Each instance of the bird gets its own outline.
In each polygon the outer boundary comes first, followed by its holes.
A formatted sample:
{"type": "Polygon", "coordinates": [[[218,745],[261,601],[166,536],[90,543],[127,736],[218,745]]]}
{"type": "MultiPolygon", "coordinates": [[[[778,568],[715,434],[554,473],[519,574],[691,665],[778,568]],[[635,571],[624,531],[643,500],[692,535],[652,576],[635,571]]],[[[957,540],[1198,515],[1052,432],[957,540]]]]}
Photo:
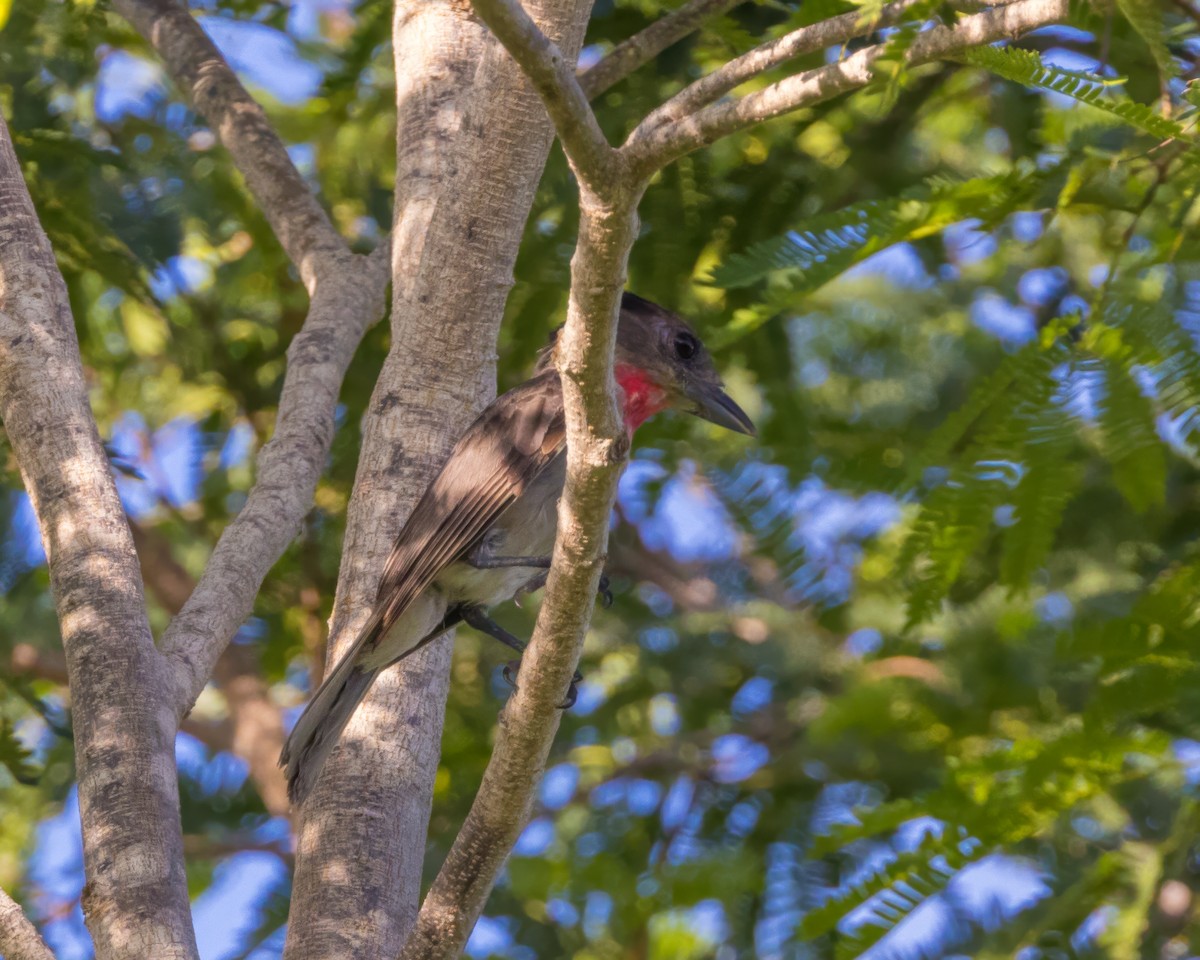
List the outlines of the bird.
{"type": "MultiPolygon", "coordinates": [[[[280,758],[293,805],[302,805],[350,718],[379,673],[463,622],[519,651],[525,645],[489,618],[488,609],[544,585],[557,527],[557,507],[566,475],[566,434],[561,383],[556,368],[557,330],[540,354],[532,377],[495,399],[466,430],[404,524],[386,563],[371,614],[352,645],[324,680],[291,731],[280,758]]],[[[707,350],[690,326],[678,315],[630,292],[622,294],[613,370],[628,436],[653,416],[667,410],[681,410],[744,435],[756,435],[751,418],[728,396],[707,350]]],[[[563,707],[573,704],[577,674],[563,707]]],[[[604,580],[600,594],[611,603],[604,580]]]]}

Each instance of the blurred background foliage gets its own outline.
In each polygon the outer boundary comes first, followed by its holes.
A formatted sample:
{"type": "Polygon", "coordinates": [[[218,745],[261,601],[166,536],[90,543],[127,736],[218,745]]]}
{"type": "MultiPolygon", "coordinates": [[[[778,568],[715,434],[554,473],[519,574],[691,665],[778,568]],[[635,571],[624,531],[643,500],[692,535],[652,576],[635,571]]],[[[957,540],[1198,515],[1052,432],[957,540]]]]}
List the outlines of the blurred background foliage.
{"type": "MultiPolygon", "coordinates": [[[[762,434],[756,445],[685,419],[645,427],[622,488],[610,556],[617,604],[595,616],[578,707],[566,715],[538,808],[468,949],[471,957],[698,958],[1017,956],[1182,957],[1200,953],[1200,666],[1200,562],[1194,542],[1200,523],[1200,184],[1192,82],[1200,68],[1200,12],[1187,0],[1123,0],[1073,7],[1069,26],[1035,31],[1010,52],[991,50],[906,72],[897,65],[917,26],[885,31],[891,48],[870,88],[721,142],[665,170],[646,196],[630,287],[693,318],[762,434]]],[[[0,101],[69,288],[96,412],[145,561],[157,630],[254,482],[253,453],[270,437],[288,342],[305,318],[306,294],[213,135],[180,100],[150,52],[100,0],[0,1],[0,101]]],[[[263,102],[339,227],[365,251],[388,229],[394,149],[389,5],[379,0],[202,0],[191,7],[263,102]]],[[[82,875],[67,693],[44,563],[15,463],[5,448],[0,562],[0,884],[18,895],[63,958],[91,955],[79,908],[82,875]]],[[[289,888],[290,837],[228,746],[229,704],[215,686],[203,696],[177,748],[197,926],[205,958],[278,956],[289,888]]],[[[235,647],[290,723],[319,673],[363,411],[389,340],[386,323],[369,331],[343,387],[339,432],[306,529],[273,571],[235,647]]],[[[556,149],[535,201],[500,344],[499,387],[516,383],[563,314],[577,213],[569,171],[556,149]]],[[[745,3],[599,98],[600,120],[614,139],[685,82],[767,38],[854,7],[843,0],[745,3]]],[[[426,862],[436,870],[479,783],[502,698],[504,652],[460,630],[426,862]]],[[[659,0],[599,0],[584,56],[587,63],[670,8],[659,0]]],[[[518,634],[530,631],[537,601],[500,615],[518,634]]],[[[950,22],[957,12],[931,1],[914,14],[950,22]]]]}

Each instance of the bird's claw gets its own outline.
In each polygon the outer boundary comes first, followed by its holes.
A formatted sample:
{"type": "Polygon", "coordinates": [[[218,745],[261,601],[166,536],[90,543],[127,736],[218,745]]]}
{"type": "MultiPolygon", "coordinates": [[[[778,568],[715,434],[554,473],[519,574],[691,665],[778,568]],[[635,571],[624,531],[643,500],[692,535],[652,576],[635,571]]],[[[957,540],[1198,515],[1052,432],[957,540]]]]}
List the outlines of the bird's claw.
{"type": "Polygon", "coordinates": [[[514,602],[517,607],[521,608],[525,597],[544,587],[548,578],[548,572],[545,572],[533,578],[517,590],[514,596],[514,602]]]}
{"type": "Polygon", "coordinates": [[[603,608],[608,609],[612,606],[614,601],[613,594],[610,588],[610,582],[607,575],[602,575],[599,581],[597,593],[603,608]]]}
{"type": "MultiPolygon", "coordinates": [[[[577,686],[583,679],[582,673],[576,670],[570,683],[565,699],[559,706],[559,710],[567,710],[574,706],[578,698],[578,690],[577,686]]],[[[517,689],[516,676],[519,671],[520,659],[508,661],[503,668],[502,675],[506,683],[511,687],[514,693],[517,689]]]]}
{"type": "Polygon", "coordinates": [[[573,707],[577,701],[578,697],[578,689],[577,685],[584,680],[582,674],[576,670],[570,683],[564,701],[559,705],[559,709],[565,711],[573,707]]]}

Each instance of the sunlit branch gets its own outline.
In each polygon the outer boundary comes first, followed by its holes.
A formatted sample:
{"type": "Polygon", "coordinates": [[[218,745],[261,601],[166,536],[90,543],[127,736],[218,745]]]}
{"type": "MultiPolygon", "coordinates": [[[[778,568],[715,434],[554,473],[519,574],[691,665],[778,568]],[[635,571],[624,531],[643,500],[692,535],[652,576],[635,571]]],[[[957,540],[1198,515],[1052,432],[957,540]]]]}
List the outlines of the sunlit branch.
{"type": "Polygon", "coordinates": [[[765,43],[730,61],[685,88],[646,117],[639,128],[642,133],[648,133],[663,124],[685,117],[712,102],[751,78],[798,57],[867,35],[882,27],[888,27],[900,22],[909,11],[925,0],[896,0],[883,6],[876,17],[867,20],[861,12],[854,11],[797,29],[775,40],[765,43]]]}
{"type": "Polygon", "coordinates": [[[177,780],[174,765],[175,717],[165,703],[168,666],[153,644],[134,545],[93,415],[66,287],[27,190],[5,123],[0,118],[0,193],[4,198],[4,216],[0,220],[0,415],[18,463],[45,546],[70,682],[86,877],[84,905],[98,958],[144,954],[192,960],[196,952],[182,851],[177,780]]]}
{"type": "Polygon", "coordinates": [[[325,277],[315,289],[305,324],[290,345],[274,435],[258,455],[256,482],[240,512],[224,531],[194,592],[164,634],[160,646],[176,667],[175,707],[185,714],[204,687],[223,648],[250,615],[264,577],[298,532],[311,506],[318,479],[323,471],[334,433],[336,403],[347,368],[366,329],[382,315],[389,274],[389,247],[385,243],[368,258],[348,254],[339,259],[343,272],[325,277]]]}
{"type": "Polygon", "coordinates": [[[579,176],[598,188],[620,177],[618,154],[607,141],[589,104],[589,99],[576,76],[572,63],[542,31],[517,0],[474,0],[474,7],[481,18],[522,67],[544,102],[564,150],[579,176]]]}
{"type": "Polygon", "coordinates": [[[25,915],[20,906],[4,891],[0,889],[0,955],[11,960],[54,960],[54,955],[31,922],[25,915]]]}
{"type": "Polygon", "coordinates": [[[209,36],[186,9],[173,0],[114,0],[113,5],[155,49],[178,85],[220,138],[311,294],[321,265],[320,255],[348,250],[345,243],[295,166],[261,106],[245,89],[209,36]]]}
{"type": "MultiPolygon", "coordinates": [[[[653,130],[638,129],[622,150],[635,169],[646,175],[685,154],[742,129],[828,99],[868,84],[873,78],[872,66],[888,49],[883,43],[859,51],[840,61],[793,76],[732,101],[716,103],[653,130]]],[[[1031,29],[1064,19],[1068,11],[1068,0],[1022,0],[966,17],[952,27],[936,26],[918,36],[904,53],[904,61],[909,67],[952,56],[970,48],[1019,36],[1031,29]]]]}
{"type": "Polygon", "coordinates": [[[619,44],[592,67],[579,73],[578,77],[581,87],[589,100],[598,96],[670,47],[696,30],[706,21],[720,16],[746,0],[690,0],[619,44]]]}
{"type": "Polygon", "coordinates": [[[518,687],[501,716],[494,749],[470,812],[420,909],[416,926],[401,956],[403,960],[437,960],[458,956],[493,887],[502,866],[526,823],[561,717],[560,707],[580,657],[607,548],[608,526],[618,480],[628,454],[629,438],[614,401],[612,366],[618,312],[629,252],[637,233],[636,206],[641,193],[626,194],[614,205],[601,203],[585,187],[578,245],[572,264],[572,282],[567,321],[559,338],[558,365],[562,380],[567,430],[567,478],[560,504],[554,559],[532,638],[522,657],[518,687]]]}

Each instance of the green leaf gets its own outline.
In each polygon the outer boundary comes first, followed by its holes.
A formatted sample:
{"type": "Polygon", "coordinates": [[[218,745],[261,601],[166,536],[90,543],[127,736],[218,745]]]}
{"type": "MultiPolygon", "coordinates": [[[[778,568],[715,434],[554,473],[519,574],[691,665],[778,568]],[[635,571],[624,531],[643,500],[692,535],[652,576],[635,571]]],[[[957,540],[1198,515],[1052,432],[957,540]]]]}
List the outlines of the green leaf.
{"type": "Polygon", "coordinates": [[[1101,414],[1101,425],[1105,433],[1106,454],[1112,467],[1114,482],[1133,508],[1141,512],[1164,503],[1167,463],[1164,446],[1155,429],[1155,413],[1151,401],[1144,395],[1125,364],[1114,358],[1107,358],[1103,364],[1106,375],[1107,395],[1101,414]]]}
{"type": "Polygon", "coordinates": [[[840,891],[816,909],[805,915],[798,928],[798,935],[806,941],[831,933],[850,914],[880,896],[873,906],[870,920],[839,940],[836,953],[839,958],[859,956],[877,942],[930,896],[942,890],[957,871],[982,853],[982,845],[968,841],[971,849],[965,853],[953,827],[947,825],[941,834],[928,834],[916,849],[902,854],[873,873],[840,891]]]}
{"type": "Polygon", "coordinates": [[[1064,70],[1045,64],[1036,52],[1009,47],[988,47],[974,48],[963,55],[966,61],[1015,82],[1052,91],[1110,113],[1136,128],[1163,140],[1178,140],[1194,147],[1196,142],[1183,126],[1165,118],[1145,105],[1111,92],[1111,86],[1118,82],[1064,70]]]}
{"type": "Polygon", "coordinates": [[[922,815],[922,808],[911,800],[901,799],[867,809],[855,809],[852,814],[859,820],[856,824],[837,824],[829,834],[814,838],[809,853],[812,858],[823,857],[836,852],[859,840],[872,838],[895,830],[904,823],[922,815]]]}
{"type": "Polygon", "coordinates": [[[1160,73],[1160,78],[1164,82],[1179,74],[1178,64],[1170,52],[1164,39],[1165,33],[1161,4],[1156,0],[1116,0],[1116,4],[1121,13],[1148,46],[1160,73]]]}
{"type": "Polygon", "coordinates": [[[30,762],[31,754],[16,737],[10,721],[3,719],[0,723],[0,762],[18,782],[29,784],[36,782],[37,776],[36,768],[30,762]]]}
{"type": "Polygon", "coordinates": [[[792,293],[809,293],[871,255],[896,244],[927,237],[966,219],[980,219],[986,226],[1002,219],[1033,195],[1047,174],[1022,165],[1008,174],[959,181],[933,177],[922,186],[889,200],[872,200],[808,219],[802,228],[750,247],[746,252],[733,255],[713,273],[712,283],[727,289],[747,286],[774,274],[785,273],[792,293]]]}
{"type": "Polygon", "coordinates": [[[1067,505],[1077,492],[1082,475],[1079,465],[1069,458],[1075,429],[1068,413],[1058,402],[1051,402],[1043,411],[1044,415],[1029,425],[1023,460],[1024,471],[1013,498],[1013,525],[1005,531],[1000,566],[1000,582],[1014,590],[1026,589],[1050,552],[1067,505]]]}
{"type": "Polygon", "coordinates": [[[965,449],[946,481],[927,495],[901,553],[900,567],[914,572],[908,599],[907,629],[934,616],[971,556],[982,546],[996,526],[996,508],[1009,503],[1016,506],[1017,526],[1006,533],[1005,559],[1002,568],[1010,585],[1023,585],[1049,549],[1064,506],[1075,488],[1078,474],[1058,453],[1069,437],[1069,423],[1056,396],[1058,384],[1052,372],[1069,354],[1060,342],[1032,346],[1019,361],[980,386],[981,398],[968,401],[969,418],[960,419],[946,435],[934,437],[941,452],[948,436],[958,436],[978,421],[977,436],[965,449]]]}

